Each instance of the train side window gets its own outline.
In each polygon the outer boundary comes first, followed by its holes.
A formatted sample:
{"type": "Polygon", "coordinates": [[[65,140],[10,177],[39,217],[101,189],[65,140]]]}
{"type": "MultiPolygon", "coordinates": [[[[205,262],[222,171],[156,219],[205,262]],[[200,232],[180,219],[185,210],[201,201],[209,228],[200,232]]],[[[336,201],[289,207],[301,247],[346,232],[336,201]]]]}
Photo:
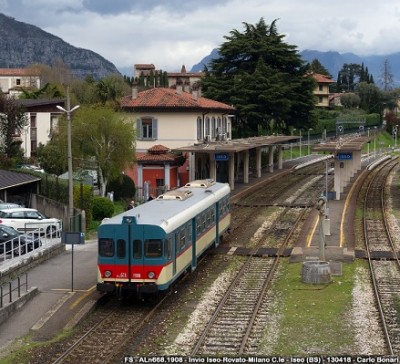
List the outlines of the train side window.
{"type": "Polygon", "coordinates": [[[192,225],[190,221],[186,226],[186,230],[187,240],[191,245],[192,242],[192,225]]]}
{"type": "Polygon", "coordinates": [[[202,230],[204,231],[206,227],[206,215],[204,212],[201,217],[202,223],[202,230]]]}
{"type": "Polygon", "coordinates": [[[159,239],[147,239],[149,240],[145,240],[144,247],[145,245],[145,256],[149,258],[158,258],[162,256],[162,241],[159,239]]]}
{"type": "Polygon", "coordinates": [[[185,228],[182,228],[180,231],[180,250],[184,249],[186,240],[185,228]]]}
{"type": "Polygon", "coordinates": [[[211,211],[211,215],[212,223],[215,224],[216,217],[215,216],[215,206],[214,206],[211,211]]]}
{"type": "Polygon", "coordinates": [[[117,257],[120,258],[124,258],[126,255],[126,245],[125,240],[121,239],[118,239],[117,242],[117,257]]]}
{"type": "Polygon", "coordinates": [[[201,232],[201,219],[199,215],[196,219],[196,230],[197,234],[200,234],[201,232]]]}
{"type": "Polygon", "coordinates": [[[165,258],[169,260],[172,258],[172,241],[171,237],[168,237],[165,241],[165,258]]]}
{"type": "Polygon", "coordinates": [[[206,224],[208,228],[209,227],[210,227],[212,223],[211,214],[211,212],[212,214],[211,209],[209,209],[206,214],[207,218],[206,224]]]}
{"type": "Polygon", "coordinates": [[[133,258],[136,259],[141,259],[142,257],[142,241],[140,240],[134,240],[133,243],[133,258]]]}
{"type": "Polygon", "coordinates": [[[99,241],[99,255],[105,257],[110,257],[114,256],[114,243],[113,239],[105,238],[100,238],[99,241]]]}

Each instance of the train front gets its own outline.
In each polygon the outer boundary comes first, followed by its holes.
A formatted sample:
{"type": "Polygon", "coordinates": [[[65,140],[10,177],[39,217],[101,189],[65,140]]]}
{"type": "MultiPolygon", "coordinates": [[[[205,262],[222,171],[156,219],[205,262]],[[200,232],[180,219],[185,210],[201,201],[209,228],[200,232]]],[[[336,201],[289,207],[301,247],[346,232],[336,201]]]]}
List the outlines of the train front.
{"type": "Polygon", "coordinates": [[[168,247],[163,247],[166,235],[164,230],[160,226],[154,225],[139,225],[136,216],[125,213],[117,217],[108,219],[99,226],[98,235],[98,279],[97,290],[104,293],[115,293],[119,295],[126,293],[135,293],[140,299],[144,294],[154,295],[167,288],[168,274],[167,266],[169,254],[168,247]]]}

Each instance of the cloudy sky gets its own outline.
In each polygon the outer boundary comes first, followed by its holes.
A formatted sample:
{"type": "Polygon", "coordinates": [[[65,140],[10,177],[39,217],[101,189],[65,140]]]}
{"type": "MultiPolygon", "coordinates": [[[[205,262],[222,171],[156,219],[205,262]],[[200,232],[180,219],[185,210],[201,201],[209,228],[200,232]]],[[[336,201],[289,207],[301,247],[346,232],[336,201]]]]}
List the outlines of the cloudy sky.
{"type": "Polygon", "coordinates": [[[384,55],[400,51],[400,3],[394,0],[338,0],[334,1],[300,0],[117,0],[0,0],[0,12],[13,17],[17,20],[35,25],[77,47],[89,49],[99,54],[116,65],[120,69],[132,66],[136,63],[153,63],[157,68],[167,71],[179,71],[183,63],[188,70],[222,43],[231,30],[236,29],[243,32],[243,23],[256,24],[262,17],[268,25],[277,18],[278,33],[286,35],[285,42],[297,46],[298,50],[310,49],[324,51],[352,52],[360,56],[374,54],[384,55]]]}

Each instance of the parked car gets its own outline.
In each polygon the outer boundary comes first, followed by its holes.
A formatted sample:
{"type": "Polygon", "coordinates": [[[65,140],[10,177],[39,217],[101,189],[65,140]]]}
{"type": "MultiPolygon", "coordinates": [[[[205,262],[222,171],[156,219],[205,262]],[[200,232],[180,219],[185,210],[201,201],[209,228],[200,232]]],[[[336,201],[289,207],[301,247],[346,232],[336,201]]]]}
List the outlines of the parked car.
{"type": "Polygon", "coordinates": [[[23,206],[16,203],[0,202],[0,210],[12,208],[16,208],[23,207],[23,206]]]}
{"type": "Polygon", "coordinates": [[[29,235],[25,235],[14,229],[13,227],[4,225],[0,225],[0,254],[11,253],[12,248],[14,251],[14,255],[24,254],[34,249],[39,248],[42,244],[40,238],[29,235]]]}
{"type": "Polygon", "coordinates": [[[24,233],[29,232],[33,232],[41,234],[52,235],[61,230],[62,224],[60,220],[55,218],[50,218],[46,216],[37,210],[29,208],[14,208],[8,209],[0,210],[0,224],[10,226],[19,231],[24,233]]]}

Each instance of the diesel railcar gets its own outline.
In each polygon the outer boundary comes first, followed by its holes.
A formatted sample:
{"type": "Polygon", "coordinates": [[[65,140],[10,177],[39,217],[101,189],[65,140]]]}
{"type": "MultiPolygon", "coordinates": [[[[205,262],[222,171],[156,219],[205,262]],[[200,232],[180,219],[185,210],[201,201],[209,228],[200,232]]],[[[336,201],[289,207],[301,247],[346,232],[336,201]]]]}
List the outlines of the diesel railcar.
{"type": "Polygon", "coordinates": [[[196,268],[199,257],[211,246],[218,246],[224,234],[229,228],[231,219],[230,208],[230,189],[228,184],[216,182],[210,179],[193,181],[180,188],[165,193],[152,200],[111,218],[104,220],[98,230],[98,277],[97,290],[103,293],[115,293],[119,295],[130,292],[135,294],[142,299],[146,294],[155,295],[166,290],[186,271],[192,271],[196,268]]]}

